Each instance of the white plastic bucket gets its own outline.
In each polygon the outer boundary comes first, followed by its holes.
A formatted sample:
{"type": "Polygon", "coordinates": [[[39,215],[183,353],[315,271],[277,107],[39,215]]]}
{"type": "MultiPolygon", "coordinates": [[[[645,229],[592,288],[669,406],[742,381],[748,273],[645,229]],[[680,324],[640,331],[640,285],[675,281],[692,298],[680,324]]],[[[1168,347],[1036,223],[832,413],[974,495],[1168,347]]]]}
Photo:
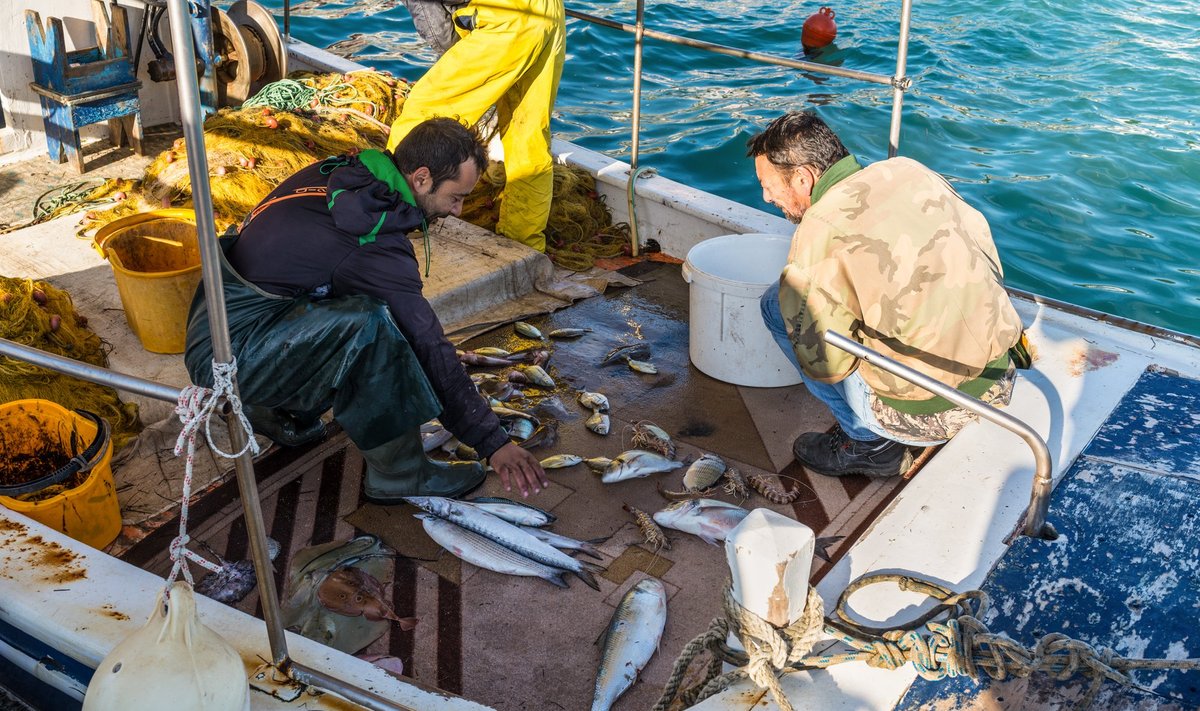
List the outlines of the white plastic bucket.
{"type": "Polygon", "coordinates": [[[711,238],[696,245],[689,251],[682,269],[684,280],[690,283],[689,296],[690,312],[689,355],[692,362],[699,370],[716,379],[738,385],[760,387],[780,387],[801,383],[798,371],[777,345],[762,320],[759,299],[769,286],[777,281],[787,261],[791,237],[768,234],[743,234],[711,238]]]}

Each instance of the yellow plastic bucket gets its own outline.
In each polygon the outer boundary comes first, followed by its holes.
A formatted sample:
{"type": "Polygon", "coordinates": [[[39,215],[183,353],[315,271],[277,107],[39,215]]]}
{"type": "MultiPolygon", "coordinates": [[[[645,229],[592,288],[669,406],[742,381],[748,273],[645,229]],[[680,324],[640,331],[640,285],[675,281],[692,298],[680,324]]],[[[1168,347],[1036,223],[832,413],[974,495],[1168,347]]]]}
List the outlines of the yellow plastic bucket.
{"type": "Polygon", "coordinates": [[[69,475],[53,486],[67,486],[57,494],[37,501],[28,501],[0,495],[0,504],[98,549],[103,548],[115,540],[121,529],[121,515],[111,468],[112,445],[107,424],[91,413],[73,412],[48,400],[19,400],[0,405],[0,482],[7,490],[52,479],[52,473],[36,467],[36,462],[64,462],[74,457],[69,475]],[[19,472],[32,473],[32,476],[19,476],[19,472]]]}
{"type": "Polygon", "coordinates": [[[201,276],[200,257],[193,210],[185,209],[165,209],[130,216],[116,220],[99,229],[94,239],[95,246],[111,264],[128,324],[146,350],[158,353],[180,353],[184,351],[188,310],[201,276]]]}

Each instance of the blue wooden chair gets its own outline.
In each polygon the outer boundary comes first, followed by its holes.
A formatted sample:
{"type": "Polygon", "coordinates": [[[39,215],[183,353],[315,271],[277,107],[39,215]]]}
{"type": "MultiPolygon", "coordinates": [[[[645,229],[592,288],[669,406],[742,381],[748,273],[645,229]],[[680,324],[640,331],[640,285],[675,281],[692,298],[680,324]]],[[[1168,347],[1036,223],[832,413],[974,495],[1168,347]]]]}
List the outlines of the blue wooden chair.
{"type": "Polygon", "coordinates": [[[60,163],[70,160],[80,174],[85,170],[80,144],[79,128],[108,120],[111,140],[114,146],[130,145],[137,154],[143,155],[142,142],[143,137],[138,94],[141,85],[130,57],[126,9],[115,4],[111,5],[111,21],[108,7],[100,0],[92,0],[98,46],[68,52],[65,48],[65,37],[61,18],[49,17],[45,28],[37,11],[26,10],[26,21],[35,81],[29,85],[40,98],[50,159],[60,163]]]}

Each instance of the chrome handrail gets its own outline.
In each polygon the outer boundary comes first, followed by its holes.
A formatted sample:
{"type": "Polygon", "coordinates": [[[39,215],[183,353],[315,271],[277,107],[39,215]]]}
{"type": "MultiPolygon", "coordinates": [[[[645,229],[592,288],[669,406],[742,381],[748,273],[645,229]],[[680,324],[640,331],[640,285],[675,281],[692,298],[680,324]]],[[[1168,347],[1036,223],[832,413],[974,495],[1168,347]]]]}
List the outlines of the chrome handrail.
{"type": "Polygon", "coordinates": [[[5,356],[19,360],[63,374],[128,392],[169,402],[178,402],[181,390],[176,388],[138,377],[122,373],[50,353],[0,337],[0,356],[5,356]]]}
{"type": "Polygon", "coordinates": [[[762,63],[891,86],[893,97],[888,143],[888,158],[895,157],[898,151],[904,93],[913,83],[905,74],[906,70],[912,0],[902,0],[901,19],[895,72],[892,76],[825,65],[726,46],[646,28],[644,21],[644,0],[637,0],[635,24],[631,25],[569,9],[565,11],[567,16],[605,27],[633,33],[635,38],[630,167],[627,185],[627,192],[632,256],[638,256],[640,244],[634,206],[635,183],[639,173],[637,165],[640,139],[640,103],[644,36],[672,44],[691,47],[718,54],[748,59],[762,63]]]}
{"type": "MultiPolygon", "coordinates": [[[[593,24],[634,34],[635,42],[633,89],[631,123],[632,130],[629,177],[626,185],[629,205],[632,255],[637,257],[640,247],[633,203],[638,169],[640,134],[640,110],[643,46],[643,39],[647,37],[668,43],[695,48],[717,54],[747,59],[761,63],[890,86],[892,90],[892,109],[889,127],[888,158],[895,157],[898,153],[904,93],[913,85],[906,72],[912,0],[902,0],[901,15],[895,74],[891,75],[848,69],[717,44],[647,28],[644,23],[645,0],[637,0],[635,23],[631,25],[566,8],[564,13],[569,17],[593,24]]],[[[285,37],[290,27],[290,1],[285,0],[284,9],[285,37]]]]}
{"type": "Polygon", "coordinates": [[[1030,447],[1033,452],[1036,467],[1029,505],[1026,511],[1023,532],[1026,536],[1051,540],[1058,537],[1053,525],[1045,521],[1052,489],[1051,458],[1047,445],[1037,432],[1024,422],[986,403],[967,395],[907,366],[885,356],[837,332],[826,331],[823,338],[826,342],[877,367],[946,399],[959,407],[965,408],[1021,437],[1030,447]]]}

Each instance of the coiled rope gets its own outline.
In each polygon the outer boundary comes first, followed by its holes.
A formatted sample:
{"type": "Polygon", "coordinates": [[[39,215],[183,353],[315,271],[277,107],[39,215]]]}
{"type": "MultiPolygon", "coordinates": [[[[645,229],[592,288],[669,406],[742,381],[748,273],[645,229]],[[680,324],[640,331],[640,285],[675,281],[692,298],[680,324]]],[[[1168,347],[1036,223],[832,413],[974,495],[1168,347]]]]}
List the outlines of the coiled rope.
{"type": "Polygon", "coordinates": [[[365,120],[391,128],[374,117],[382,114],[383,108],[361,95],[360,91],[352,84],[345,82],[334,83],[321,88],[316,88],[309,83],[286,78],[266,85],[257,93],[243,103],[242,108],[259,106],[288,111],[316,111],[322,108],[330,108],[354,114],[365,120]],[[358,103],[368,103],[371,109],[370,115],[349,106],[358,103]]]}
{"type": "Polygon", "coordinates": [[[234,389],[234,379],[237,369],[235,357],[228,363],[212,362],[214,388],[209,389],[193,385],[182,389],[175,411],[183,425],[174,449],[176,457],[186,451],[185,475],[183,482],[179,533],[169,546],[173,566],[165,584],[168,590],[181,573],[189,584],[193,583],[190,571],[186,563],[189,560],[213,572],[219,571],[218,566],[187,548],[189,537],[187,531],[189,506],[190,502],[196,439],[199,428],[203,425],[205,439],[211,451],[223,458],[234,459],[246,453],[258,454],[260,450],[249,422],[242,410],[241,402],[234,389]],[[228,404],[230,413],[246,433],[248,443],[237,453],[225,452],[213,442],[211,431],[211,419],[222,399],[228,404]]]}
{"type": "Polygon", "coordinates": [[[1123,658],[1110,649],[1090,645],[1056,632],[1044,636],[1030,649],[1001,635],[991,634],[979,618],[985,614],[991,602],[985,591],[973,590],[958,594],[931,581],[895,573],[863,576],[849,585],[839,598],[833,617],[824,619],[820,598],[810,586],[805,614],[794,624],[781,630],[737,604],[727,586],[724,598],[724,617],[714,619],[709,629],[687,644],[677,660],[654,711],[665,711],[678,698],[686,708],[722,691],[734,683],[747,678],[770,692],[782,711],[794,711],[778,683],[783,673],[859,661],[878,668],[896,669],[911,661],[922,678],[934,680],[965,675],[977,680],[984,674],[998,680],[1044,673],[1061,682],[1080,674],[1092,681],[1076,708],[1090,707],[1106,679],[1145,691],[1128,674],[1139,669],[1200,670],[1200,659],[1175,660],[1123,658]],[[852,622],[845,610],[849,596],[868,585],[892,581],[902,590],[920,593],[938,601],[938,605],[911,623],[891,628],[871,628],[852,622]],[[680,682],[698,655],[706,649],[712,655],[704,679],[680,695],[680,682]],[[807,656],[818,639],[829,636],[851,647],[850,652],[807,656]],[[733,650],[725,642],[731,631],[748,652],[733,650]],[[722,663],[737,665],[737,669],[721,674],[722,663]]]}

